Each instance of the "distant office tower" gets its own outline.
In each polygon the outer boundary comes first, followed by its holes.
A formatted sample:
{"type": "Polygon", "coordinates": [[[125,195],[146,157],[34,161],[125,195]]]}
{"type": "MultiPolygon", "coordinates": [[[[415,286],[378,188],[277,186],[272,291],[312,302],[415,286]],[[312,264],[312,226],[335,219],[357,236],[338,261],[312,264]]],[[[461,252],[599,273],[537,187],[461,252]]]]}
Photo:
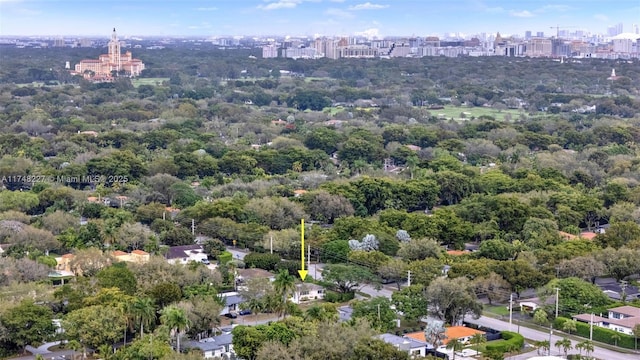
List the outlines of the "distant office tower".
{"type": "Polygon", "coordinates": [[[636,24],[634,24],[633,27],[633,33],[638,34],[640,34],[640,25],[636,24]]]}
{"type": "Polygon", "coordinates": [[[536,37],[544,37],[544,32],[536,32],[536,37]]]}
{"type": "Polygon", "coordinates": [[[532,31],[526,31],[525,34],[525,40],[527,40],[531,39],[532,35],[532,31]]]}
{"type": "Polygon", "coordinates": [[[75,69],[72,73],[76,75],[82,75],[88,79],[103,81],[111,81],[114,72],[130,76],[138,76],[145,67],[144,63],[139,59],[134,59],[130,50],[123,54],[121,52],[121,44],[117,37],[116,31],[114,27],[111,38],[108,44],[108,54],[101,54],[97,60],[91,59],[84,59],[75,65],[75,69]]]}
{"type": "Polygon", "coordinates": [[[277,46],[272,44],[272,45],[263,46],[262,51],[262,57],[265,58],[277,58],[278,56],[278,48],[277,46]]]}
{"type": "Polygon", "coordinates": [[[615,36],[622,33],[623,31],[623,25],[622,23],[618,23],[617,25],[611,26],[607,28],[607,35],[610,36],[615,36]]]}
{"type": "Polygon", "coordinates": [[[64,38],[55,38],[53,46],[56,47],[65,47],[65,42],[64,38]]]}

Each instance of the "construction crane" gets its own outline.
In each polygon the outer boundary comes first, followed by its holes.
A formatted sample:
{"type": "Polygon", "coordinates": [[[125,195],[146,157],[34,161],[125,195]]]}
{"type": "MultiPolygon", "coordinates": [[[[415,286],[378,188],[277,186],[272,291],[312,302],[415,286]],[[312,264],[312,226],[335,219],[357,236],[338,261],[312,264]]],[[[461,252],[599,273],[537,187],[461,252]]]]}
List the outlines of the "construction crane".
{"type": "Polygon", "coordinates": [[[556,29],[556,39],[560,38],[559,37],[559,30],[562,29],[574,28],[577,26],[562,26],[559,25],[550,27],[552,29],[556,29]]]}

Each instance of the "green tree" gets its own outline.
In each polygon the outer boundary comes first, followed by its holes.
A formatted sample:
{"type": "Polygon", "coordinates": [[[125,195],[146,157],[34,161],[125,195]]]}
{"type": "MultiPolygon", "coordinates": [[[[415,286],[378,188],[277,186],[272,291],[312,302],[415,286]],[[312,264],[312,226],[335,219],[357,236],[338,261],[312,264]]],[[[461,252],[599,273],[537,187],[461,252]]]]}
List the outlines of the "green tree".
{"type": "Polygon", "coordinates": [[[539,309],[534,313],[533,320],[534,322],[539,325],[544,326],[548,325],[549,321],[547,313],[543,309],[539,309]]]}
{"type": "Polygon", "coordinates": [[[446,347],[446,349],[451,350],[452,350],[453,355],[452,360],[455,360],[457,352],[462,350],[464,346],[464,344],[457,338],[452,338],[448,340],[446,347]]]}
{"type": "Polygon", "coordinates": [[[240,325],[241,326],[234,327],[232,331],[233,339],[233,344],[234,350],[237,356],[248,360],[256,360],[258,352],[260,348],[267,340],[266,332],[257,327],[244,326],[240,325]]]}
{"type": "Polygon", "coordinates": [[[358,290],[367,283],[375,282],[375,278],[369,270],[359,266],[336,264],[328,264],[323,271],[323,279],[332,284],[336,291],[343,293],[352,293],[358,290]]]}
{"type": "Polygon", "coordinates": [[[392,345],[378,339],[362,339],[356,343],[353,352],[353,356],[349,359],[368,360],[376,360],[380,359],[391,360],[409,360],[410,358],[408,352],[396,348],[392,345]]]}
{"type": "Polygon", "coordinates": [[[564,322],[562,326],[562,330],[568,332],[570,335],[572,331],[576,331],[576,328],[577,324],[576,320],[570,319],[568,319],[568,320],[564,322]]]}
{"type": "Polygon", "coordinates": [[[487,342],[487,338],[483,335],[485,334],[477,333],[471,337],[470,341],[475,347],[476,353],[476,357],[479,353],[480,345],[481,345],[487,342]]]}
{"type": "Polygon", "coordinates": [[[7,309],[0,317],[0,324],[6,331],[3,335],[6,339],[20,347],[24,350],[26,346],[32,344],[36,345],[47,341],[55,333],[56,329],[52,322],[53,316],[53,312],[48,308],[43,306],[37,305],[30,301],[23,301],[17,306],[7,309]]]}
{"type": "Polygon", "coordinates": [[[98,285],[103,288],[107,288],[116,287],[123,291],[125,294],[132,295],[136,292],[137,286],[137,281],[133,273],[127,268],[126,263],[116,263],[101,270],[96,275],[98,281],[98,285]]]}
{"type": "Polygon", "coordinates": [[[438,318],[445,321],[450,324],[457,324],[464,320],[465,316],[470,313],[477,317],[481,315],[482,306],[477,300],[473,286],[469,280],[465,278],[457,278],[453,279],[443,278],[437,278],[426,288],[426,295],[430,310],[438,318]]]}
{"type": "Polygon", "coordinates": [[[552,280],[545,286],[538,290],[538,294],[541,299],[545,299],[556,295],[556,288],[560,289],[559,292],[559,307],[563,313],[574,314],[586,312],[588,310],[585,306],[586,303],[593,307],[600,307],[608,305],[610,302],[609,298],[596,286],[583,280],[576,278],[567,278],[565,279],[556,279],[552,280]]]}
{"type": "Polygon", "coordinates": [[[416,320],[428,314],[428,304],[424,294],[424,286],[420,285],[412,285],[392,293],[392,302],[398,311],[403,313],[405,319],[411,321],[416,320]]]}
{"type": "Polygon", "coordinates": [[[281,306],[281,315],[286,317],[287,306],[288,298],[296,289],[295,277],[288,272],[288,271],[284,269],[279,271],[273,283],[274,289],[282,301],[281,306]]]}
{"type": "Polygon", "coordinates": [[[391,307],[391,301],[385,297],[376,297],[368,301],[363,301],[357,300],[352,303],[353,313],[353,318],[364,318],[370,323],[372,327],[382,332],[386,332],[389,331],[395,327],[396,312],[391,307]]]}
{"type": "Polygon", "coordinates": [[[148,327],[155,322],[156,318],[156,310],[154,300],[148,297],[136,297],[131,304],[130,310],[135,320],[140,326],[140,337],[143,338],[145,325],[148,327]]]}
{"type": "Polygon", "coordinates": [[[100,345],[107,344],[113,344],[121,338],[126,326],[125,320],[117,307],[105,305],[93,305],[73,311],[66,315],[63,321],[63,327],[67,336],[71,340],[76,340],[85,348],[90,348],[97,349],[100,345]]]}
{"type": "Polygon", "coordinates": [[[176,344],[176,352],[180,354],[180,339],[184,332],[189,328],[190,324],[188,319],[184,310],[176,306],[167,306],[161,310],[160,320],[162,324],[168,327],[175,338],[176,344]]]}

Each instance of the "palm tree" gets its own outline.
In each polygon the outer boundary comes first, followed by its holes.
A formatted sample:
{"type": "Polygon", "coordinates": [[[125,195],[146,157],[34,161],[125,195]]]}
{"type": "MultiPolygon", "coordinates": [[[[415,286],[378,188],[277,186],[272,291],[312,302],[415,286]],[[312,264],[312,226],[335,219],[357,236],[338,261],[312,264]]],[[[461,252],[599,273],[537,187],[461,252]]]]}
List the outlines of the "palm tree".
{"type": "Polygon", "coordinates": [[[249,310],[254,314],[254,318],[257,326],[258,317],[258,313],[263,309],[264,305],[261,299],[260,299],[253,298],[249,300],[247,304],[246,304],[249,310]]]}
{"type": "Polygon", "coordinates": [[[538,354],[541,355],[540,349],[541,350],[542,350],[543,355],[544,354],[548,353],[549,350],[551,345],[550,346],[550,342],[547,340],[543,340],[545,341],[540,341],[536,342],[536,344],[538,347],[538,354]]]}
{"type": "Polygon", "coordinates": [[[568,351],[570,351],[572,348],[572,344],[570,339],[566,338],[565,337],[562,341],[562,346],[565,357],[567,357],[568,351]]]}
{"type": "Polygon", "coordinates": [[[572,319],[569,319],[563,323],[562,328],[563,331],[567,331],[570,335],[571,333],[571,331],[576,331],[576,321],[572,319]]]}
{"type": "Polygon", "coordinates": [[[614,346],[618,346],[618,340],[620,340],[620,334],[616,333],[612,333],[614,334],[611,334],[611,340],[615,341],[614,342],[614,346]]]}
{"type": "Polygon", "coordinates": [[[464,346],[464,344],[457,338],[453,338],[448,341],[448,342],[445,349],[449,349],[453,351],[453,356],[452,360],[455,360],[456,354],[456,352],[462,350],[464,346]]]}
{"type": "Polygon", "coordinates": [[[180,338],[183,332],[189,328],[189,321],[184,310],[176,306],[168,306],[161,310],[161,315],[160,319],[163,324],[169,327],[176,338],[176,351],[180,354],[180,338]]]}
{"type": "Polygon", "coordinates": [[[112,346],[111,346],[107,344],[103,344],[98,347],[98,352],[99,354],[101,359],[106,360],[110,360],[114,359],[114,352],[112,346]]]}
{"type": "Polygon", "coordinates": [[[554,344],[554,346],[558,349],[558,353],[560,353],[563,343],[563,340],[562,339],[558,339],[554,344]]]}
{"type": "Polygon", "coordinates": [[[281,307],[281,314],[286,317],[287,307],[287,302],[289,294],[295,291],[296,287],[295,281],[295,277],[290,274],[287,270],[283,269],[278,273],[273,283],[276,292],[282,300],[281,307]]]}
{"type": "Polygon", "coordinates": [[[581,353],[584,348],[584,346],[582,342],[575,344],[575,349],[579,351],[579,354],[581,358],[581,353]]]}
{"type": "Polygon", "coordinates": [[[584,349],[587,357],[589,358],[591,353],[594,351],[594,345],[592,341],[590,340],[586,340],[577,345],[583,344],[582,345],[582,349],[584,349]]]}
{"type": "Polygon", "coordinates": [[[131,305],[131,309],[130,310],[132,313],[136,322],[140,323],[140,332],[141,340],[144,336],[144,329],[145,325],[150,326],[154,321],[155,323],[156,315],[155,305],[153,299],[146,297],[144,298],[136,298],[131,305]]]}
{"type": "Polygon", "coordinates": [[[486,342],[486,339],[484,335],[480,333],[475,333],[471,338],[471,343],[475,345],[476,349],[476,357],[479,353],[479,349],[480,345],[486,342]]]}

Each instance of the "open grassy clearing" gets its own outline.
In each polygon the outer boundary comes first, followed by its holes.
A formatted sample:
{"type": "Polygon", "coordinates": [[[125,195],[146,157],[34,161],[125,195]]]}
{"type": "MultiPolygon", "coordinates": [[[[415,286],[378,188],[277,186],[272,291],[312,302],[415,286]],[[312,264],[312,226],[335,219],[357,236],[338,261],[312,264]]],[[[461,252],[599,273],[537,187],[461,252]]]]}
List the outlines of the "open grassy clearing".
{"type": "Polygon", "coordinates": [[[163,82],[167,82],[171,79],[167,78],[133,78],[135,79],[131,79],[131,81],[132,85],[136,88],[142,85],[145,85],[158,86],[163,84],[163,82]]]}

